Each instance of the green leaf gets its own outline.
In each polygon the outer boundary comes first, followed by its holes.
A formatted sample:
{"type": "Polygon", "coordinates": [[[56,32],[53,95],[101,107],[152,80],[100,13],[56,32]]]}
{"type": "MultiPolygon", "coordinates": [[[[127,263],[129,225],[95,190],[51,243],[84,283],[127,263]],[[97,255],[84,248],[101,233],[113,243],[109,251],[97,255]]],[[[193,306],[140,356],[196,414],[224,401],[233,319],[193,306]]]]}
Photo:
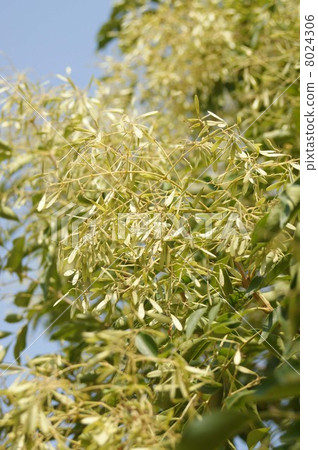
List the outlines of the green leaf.
{"type": "Polygon", "coordinates": [[[15,323],[21,321],[23,318],[23,316],[19,314],[9,314],[5,317],[5,321],[9,323],[15,323]]]}
{"type": "Polygon", "coordinates": [[[278,400],[293,397],[299,396],[300,384],[300,375],[296,372],[297,368],[293,369],[286,365],[281,367],[275,371],[273,376],[262,383],[256,390],[255,395],[255,400],[260,401],[268,402],[274,400],[278,400]]]}
{"type": "Polygon", "coordinates": [[[182,325],[178,318],[172,314],[170,314],[172,321],[173,325],[175,326],[177,330],[182,331],[183,329],[182,325]]]}
{"type": "Polygon", "coordinates": [[[3,150],[10,152],[12,151],[11,147],[8,147],[10,146],[6,143],[4,141],[0,140],[0,148],[1,152],[3,150]]]}
{"type": "Polygon", "coordinates": [[[177,450],[196,450],[200,448],[212,450],[217,449],[229,439],[246,428],[251,418],[251,416],[241,413],[225,411],[217,411],[205,416],[200,420],[196,420],[190,423],[184,430],[180,444],[177,446],[177,450]]]}
{"type": "Polygon", "coordinates": [[[6,143],[4,141],[0,140],[0,161],[3,161],[11,156],[12,152],[12,150],[10,146],[6,143]]]}
{"type": "Polygon", "coordinates": [[[278,276],[283,274],[288,269],[290,260],[290,255],[287,255],[280,260],[277,264],[273,266],[265,276],[257,276],[253,278],[251,282],[246,291],[248,293],[261,289],[262,287],[266,287],[272,284],[278,276]]]}
{"type": "Polygon", "coordinates": [[[186,337],[189,339],[192,335],[199,321],[208,308],[205,307],[203,308],[201,308],[193,312],[189,317],[186,324],[186,337]]]}
{"type": "Polygon", "coordinates": [[[300,422],[298,418],[297,420],[289,426],[287,432],[285,432],[280,438],[281,443],[282,441],[282,445],[281,447],[277,447],[277,450],[284,450],[292,448],[295,448],[295,450],[299,450],[300,446],[299,446],[300,424],[300,422]]]}
{"type": "Polygon", "coordinates": [[[264,279],[264,277],[260,276],[255,276],[251,281],[246,291],[248,293],[254,292],[254,291],[259,289],[263,283],[264,279]]]}
{"type": "Polygon", "coordinates": [[[233,288],[231,280],[228,274],[228,273],[227,269],[223,269],[223,275],[224,281],[223,290],[225,295],[227,296],[233,293],[233,288]]]}
{"type": "Polygon", "coordinates": [[[28,288],[27,291],[17,293],[15,296],[14,302],[16,306],[23,307],[27,307],[29,304],[35,289],[36,289],[37,285],[37,283],[36,282],[32,282],[28,288]]]}
{"type": "MultiPolygon", "coordinates": [[[[145,2],[138,0],[121,0],[120,2],[116,2],[112,9],[111,14],[107,22],[102,25],[98,32],[97,38],[98,50],[100,50],[108,45],[115,38],[118,31],[120,31],[125,17],[130,10],[142,5],[145,2]]],[[[154,4],[159,2],[159,0],[153,0],[150,3],[151,7],[154,4]]],[[[142,13],[145,13],[150,10],[148,9],[142,13]]]]}
{"type": "Polygon", "coordinates": [[[299,396],[299,383],[296,379],[295,382],[283,384],[285,383],[270,382],[266,382],[257,390],[256,395],[256,400],[269,401],[278,400],[288,398],[299,396]]]}
{"type": "Polygon", "coordinates": [[[185,360],[189,361],[197,359],[209,345],[210,341],[207,339],[194,339],[189,341],[188,341],[185,346],[186,347],[182,349],[182,354],[185,360]]]}
{"type": "Polygon", "coordinates": [[[17,294],[16,295],[14,301],[15,305],[19,306],[20,307],[24,307],[28,306],[29,303],[31,298],[31,294],[26,292],[21,292],[17,294]]]}
{"type": "Polygon", "coordinates": [[[212,395],[216,392],[222,387],[222,383],[214,382],[210,382],[212,383],[207,383],[202,386],[198,389],[198,391],[204,394],[207,394],[212,395]]]}
{"type": "Polygon", "coordinates": [[[0,339],[2,339],[12,334],[11,332],[5,331],[0,331],[0,339]]]}
{"type": "Polygon", "coordinates": [[[231,328],[227,327],[228,326],[221,324],[219,324],[215,326],[214,325],[212,329],[214,334],[224,335],[230,333],[232,331],[231,328]]]}
{"type": "Polygon", "coordinates": [[[211,308],[208,315],[208,319],[210,323],[210,324],[214,321],[217,316],[221,306],[221,303],[219,303],[211,308]]]}
{"type": "Polygon", "coordinates": [[[199,116],[200,112],[200,109],[198,96],[196,94],[194,97],[194,103],[196,112],[199,116]]]}
{"type": "Polygon", "coordinates": [[[268,435],[269,429],[270,428],[261,428],[253,430],[248,434],[247,439],[247,444],[249,448],[250,449],[251,449],[267,435],[268,435]]]}
{"type": "Polygon", "coordinates": [[[19,364],[21,363],[20,359],[20,355],[23,350],[25,349],[26,345],[26,338],[28,326],[26,325],[24,325],[19,331],[17,335],[17,338],[16,343],[14,349],[14,356],[16,360],[17,360],[19,364]]]}
{"type": "Polygon", "coordinates": [[[263,330],[262,332],[259,340],[259,344],[263,343],[263,342],[269,338],[269,336],[279,324],[279,318],[277,310],[273,310],[270,314],[269,313],[263,324],[263,330]]]}
{"type": "Polygon", "coordinates": [[[235,409],[241,408],[248,402],[254,399],[253,394],[254,396],[255,390],[249,390],[247,389],[242,391],[232,394],[226,398],[225,403],[227,409],[228,409],[237,408],[235,409]]]}
{"type": "Polygon", "coordinates": [[[14,211],[9,207],[1,204],[0,207],[0,217],[10,220],[19,221],[18,217],[14,211]]]}
{"type": "Polygon", "coordinates": [[[22,260],[24,255],[24,247],[25,239],[23,235],[22,237],[15,238],[13,242],[13,247],[9,253],[6,268],[7,268],[14,272],[17,272],[21,265],[22,260]]]}
{"type": "Polygon", "coordinates": [[[137,348],[140,352],[141,353],[146,356],[152,356],[156,357],[158,354],[158,350],[157,345],[153,339],[152,337],[145,333],[140,333],[136,336],[135,343],[135,344],[137,348]]]}
{"type": "Polygon", "coordinates": [[[6,354],[7,349],[5,348],[1,345],[0,346],[0,363],[2,362],[6,354]]]}

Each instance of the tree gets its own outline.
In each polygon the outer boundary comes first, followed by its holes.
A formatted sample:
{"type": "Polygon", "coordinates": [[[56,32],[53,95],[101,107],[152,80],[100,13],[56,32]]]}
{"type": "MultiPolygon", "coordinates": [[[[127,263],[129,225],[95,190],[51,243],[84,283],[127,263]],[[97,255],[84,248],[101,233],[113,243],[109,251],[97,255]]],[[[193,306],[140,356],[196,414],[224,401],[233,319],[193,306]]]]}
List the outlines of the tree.
{"type": "Polygon", "coordinates": [[[12,245],[3,247],[6,254],[1,270],[15,275],[22,285],[14,300],[22,313],[5,318],[8,322],[22,323],[14,344],[16,363],[0,365],[5,375],[17,375],[3,390],[3,413],[0,436],[4,448],[31,449],[68,448],[106,449],[159,448],[235,448],[232,439],[238,435],[253,449],[260,441],[263,449],[273,445],[273,429],[280,431],[281,448],[297,448],[299,341],[298,305],[299,189],[297,150],[297,85],[296,20],[288,2],[253,2],[250,10],[244,3],[195,1],[189,2],[120,2],[114,9],[112,17],[99,34],[100,47],[115,33],[122,56],[108,61],[104,78],[94,82],[95,91],[78,89],[69,76],[63,77],[61,86],[47,89],[24,78],[2,82],[2,138],[0,146],[3,171],[0,215],[5,223],[1,233],[12,245]],[[42,320],[46,321],[51,339],[62,342],[60,354],[41,355],[22,365],[21,356],[27,344],[27,330],[42,320]],[[283,90],[287,91],[260,120],[253,121],[283,90]]]}

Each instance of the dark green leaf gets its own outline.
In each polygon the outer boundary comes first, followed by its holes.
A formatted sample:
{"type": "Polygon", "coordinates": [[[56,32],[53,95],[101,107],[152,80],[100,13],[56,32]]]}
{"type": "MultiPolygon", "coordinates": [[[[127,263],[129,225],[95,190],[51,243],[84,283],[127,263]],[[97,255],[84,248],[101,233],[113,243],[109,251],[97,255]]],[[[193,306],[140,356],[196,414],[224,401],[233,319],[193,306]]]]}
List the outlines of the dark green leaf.
{"type": "Polygon", "coordinates": [[[2,150],[9,152],[13,151],[12,150],[10,146],[9,148],[9,145],[3,141],[1,139],[0,141],[0,151],[4,151],[2,150]]]}
{"type": "Polygon", "coordinates": [[[250,293],[254,291],[259,289],[263,283],[264,277],[260,276],[257,276],[253,278],[248,287],[246,290],[247,293],[250,293]]]}
{"type": "Polygon", "coordinates": [[[17,294],[16,293],[14,301],[15,305],[20,307],[24,307],[28,306],[29,303],[31,298],[31,294],[27,292],[21,292],[17,294]]]}
{"type": "Polygon", "coordinates": [[[205,307],[203,308],[201,308],[193,312],[189,317],[186,324],[186,337],[189,338],[191,337],[198,323],[205,312],[206,312],[207,308],[205,307]]]}
{"type": "Polygon", "coordinates": [[[200,420],[196,420],[190,423],[184,430],[180,444],[177,446],[177,450],[196,450],[200,448],[212,450],[217,449],[224,443],[239,432],[244,430],[247,426],[251,416],[245,414],[227,411],[217,411],[205,416],[200,420]]]}
{"type": "Polygon", "coordinates": [[[237,392],[227,397],[225,402],[227,410],[228,409],[236,408],[240,408],[243,407],[248,401],[253,400],[253,396],[255,392],[255,390],[242,390],[244,391],[237,392]]]}
{"type": "Polygon", "coordinates": [[[267,435],[268,435],[269,429],[270,428],[260,428],[258,429],[253,430],[248,434],[247,438],[247,442],[249,449],[251,449],[267,435]]]}
{"type": "Polygon", "coordinates": [[[153,339],[152,337],[147,334],[143,333],[139,333],[136,337],[135,342],[135,344],[137,348],[140,352],[141,353],[146,356],[154,356],[154,357],[158,355],[158,350],[157,345],[153,339]]]}
{"type": "Polygon", "coordinates": [[[257,389],[255,393],[255,400],[261,400],[267,402],[273,400],[278,400],[293,397],[299,396],[300,382],[300,378],[297,372],[297,368],[294,369],[286,365],[285,365],[275,371],[273,376],[262,383],[257,389]]]}
{"type": "Polygon", "coordinates": [[[23,318],[23,316],[19,314],[8,314],[5,319],[6,322],[11,323],[15,323],[21,321],[23,318]]]}
{"type": "Polygon", "coordinates": [[[5,331],[0,331],[0,339],[2,339],[12,334],[11,332],[5,331]]]}
{"type": "Polygon", "coordinates": [[[228,274],[228,273],[227,269],[224,269],[223,272],[224,280],[224,284],[223,289],[225,296],[227,296],[233,293],[233,288],[231,280],[228,274]]]}
{"type": "Polygon", "coordinates": [[[14,300],[15,305],[20,307],[24,307],[28,306],[33,294],[35,290],[38,285],[36,282],[32,282],[29,286],[27,290],[24,292],[20,292],[15,295],[15,299],[14,300]]]}
{"type": "Polygon", "coordinates": [[[5,205],[0,205],[0,217],[10,220],[19,221],[18,217],[14,211],[9,207],[5,205]]]}
{"type": "Polygon", "coordinates": [[[188,361],[194,360],[198,358],[209,345],[210,343],[211,342],[207,339],[194,339],[187,342],[186,348],[182,350],[182,354],[184,358],[188,361]]]}
{"type": "Polygon", "coordinates": [[[208,319],[210,323],[211,324],[215,319],[216,318],[221,306],[221,303],[219,303],[211,308],[208,315],[208,319]]]}
{"type": "Polygon", "coordinates": [[[19,331],[17,335],[17,338],[16,343],[14,349],[14,356],[15,358],[18,362],[20,365],[20,356],[21,352],[25,349],[26,345],[26,338],[28,326],[26,325],[24,325],[19,331]]]}
{"type": "Polygon", "coordinates": [[[24,252],[24,244],[25,240],[24,236],[22,237],[16,238],[13,242],[13,247],[9,253],[6,268],[10,269],[10,270],[15,272],[19,270],[24,255],[23,250],[24,252]]]}
{"type": "Polygon", "coordinates": [[[222,384],[217,382],[213,382],[205,384],[198,389],[201,393],[212,395],[222,387],[222,384]]]}

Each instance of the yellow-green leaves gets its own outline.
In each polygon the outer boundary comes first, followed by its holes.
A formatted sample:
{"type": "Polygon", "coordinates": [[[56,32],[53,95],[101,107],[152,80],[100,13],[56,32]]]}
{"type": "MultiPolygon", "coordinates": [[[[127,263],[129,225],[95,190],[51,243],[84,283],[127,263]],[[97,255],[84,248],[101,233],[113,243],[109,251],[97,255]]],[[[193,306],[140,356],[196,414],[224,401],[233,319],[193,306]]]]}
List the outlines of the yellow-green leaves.
{"type": "Polygon", "coordinates": [[[185,429],[180,443],[177,448],[179,450],[194,450],[197,448],[208,448],[212,450],[216,450],[232,436],[248,427],[248,422],[250,421],[251,417],[243,413],[224,411],[218,411],[206,415],[200,420],[193,421],[185,429]]]}
{"type": "Polygon", "coordinates": [[[251,2],[250,7],[233,0],[219,1],[171,1],[125,0],[115,3],[103,35],[106,41],[116,36],[121,53],[120,59],[108,58],[101,78],[93,81],[88,89],[79,89],[70,78],[69,68],[59,87],[29,82],[24,74],[9,81],[15,89],[10,89],[0,80],[1,108],[0,150],[1,174],[0,238],[3,279],[21,283],[13,293],[11,285],[0,285],[6,302],[14,301],[13,309],[9,308],[0,352],[1,370],[21,375],[4,383],[12,386],[1,391],[6,407],[0,422],[0,442],[7,448],[43,450],[52,444],[58,448],[157,449],[185,449],[235,447],[238,432],[248,447],[273,447],[270,434],[259,424],[270,417],[284,438],[297,428],[297,401],[279,402],[298,394],[297,379],[287,373],[277,379],[273,367],[297,367],[299,347],[298,300],[299,199],[296,122],[298,106],[297,83],[286,89],[297,78],[297,11],[286,2],[251,2]],[[31,346],[22,359],[21,355],[27,346],[28,330],[40,324],[44,324],[54,345],[53,350],[43,343],[40,351],[31,346]],[[9,367],[11,348],[21,367],[9,367]],[[45,353],[32,358],[32,351],[45,353]],[[243,413],[252,410],[252,420],[243,413]],[[261,307],[268,303],[274,311],[261,307]]]}
{"type": "Polygon", "coordinates": [[[26,346],[26,339],[27,335],[28,325],[26,324],[18,331],[17,336],[16,343],[14,349],[14,356],[15,358],[18,362],[19,363],[21,362],[20,357],[20,355],[25,348],[26,346]]]}

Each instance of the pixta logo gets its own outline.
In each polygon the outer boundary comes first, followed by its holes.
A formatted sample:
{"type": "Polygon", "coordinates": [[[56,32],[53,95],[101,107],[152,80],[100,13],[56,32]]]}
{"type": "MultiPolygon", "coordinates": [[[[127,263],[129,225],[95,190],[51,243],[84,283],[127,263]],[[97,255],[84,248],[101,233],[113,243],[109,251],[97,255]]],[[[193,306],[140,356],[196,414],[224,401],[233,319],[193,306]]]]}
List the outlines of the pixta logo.
{"type": "Polygon", "coordinates": [[[186,213],[180,216],[170,213],[166,214],[154,213],[124,213],[118,215],[118,223],[117,234],[119,240],[125,241],[128,236],[136,238],[141,241],[146,241],[149,236],[156,240],[162,239],[168,241],[180,237],[186,240],[190,240],[197,237],[208,239],[212,239],[212,215],[207,213],[198,213],[196,214],[186,213]]]}

